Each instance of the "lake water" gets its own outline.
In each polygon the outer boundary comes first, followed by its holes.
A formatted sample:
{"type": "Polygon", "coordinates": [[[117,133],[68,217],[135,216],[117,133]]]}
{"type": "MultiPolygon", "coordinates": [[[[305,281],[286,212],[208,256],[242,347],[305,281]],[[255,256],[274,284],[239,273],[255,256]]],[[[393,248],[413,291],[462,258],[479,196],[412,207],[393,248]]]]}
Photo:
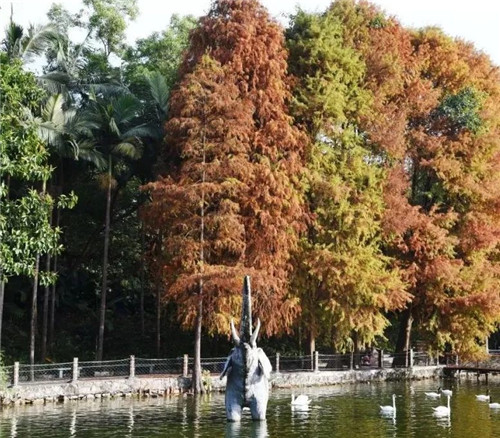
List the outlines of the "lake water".
{"type": "Polygon", "coordinates": [[[489,408],[488,403],[477,401],[475,395],[482,393],[489,387],[492,398],[500,403],[500,383],[478,384],[474,382],[429,381],[347,385],[329,387],[293,389],[296,394],[307,394],[313,400],[308,410],[292,410],[290,403],[292,390],[272,390],[265,422],[253,422],[246,411],[241,424],[227,423],[225,419],[223,394],[213,394],[203,397],[184,396],[149,399],[123,399],[96,401],[76,401],[63,404],[53,404],[4,408],[0,413],[0,437],[173,437],[260,437],[356,437],[489,438],[500,437],[500,409],[494,410],[489,408]],[[423,392],[437,389],[439,385],[453,390],[451,401],[451,414],[449,418],[435,418],[432,407],[446,404],[446,396],[436,400],[428,399],[423,392]],[[383,417],[379,411],[379,405],[392,404],[391,395],[396,394],[396,416],[383,417]]]}

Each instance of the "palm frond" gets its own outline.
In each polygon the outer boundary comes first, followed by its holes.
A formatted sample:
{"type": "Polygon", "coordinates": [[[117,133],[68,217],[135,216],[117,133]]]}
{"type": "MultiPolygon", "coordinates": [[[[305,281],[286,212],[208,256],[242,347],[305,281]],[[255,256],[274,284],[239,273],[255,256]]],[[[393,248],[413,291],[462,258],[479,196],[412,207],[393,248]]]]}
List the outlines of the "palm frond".
{"type": "Polygon", "coordinates": [[[51,24],[39,26],[30,25],[27,35],[22,40],[21,51],[18,56],[27,62],[33,55],[38,55],[44,52],[49,45],[56,45],[60,34],[57,28],[51,24]]]}
{"type": "Polygon", "coordinates": [[[6,51],[9,58],[13,58],[18,57],[20,49],[20,45],[24,32],[24,28],[11,20],[6,29],[5,38],[2,42],[5,51],[6,51]]]}
{"type": "Polygon", "coordinates": [[[39,137],[48,145],[52,147],[58,148],[62,141],[61,137],[63,134],[63,129],[62,125],[58,125],[54,123],[50,120],[46,121],[41,121],[41,119],[37,125],[39,137]]]}
{"type": "Polygon", "coordinates": [[[126,124],[139,115],[141,111],[142,107],[141,103],[134,95],[130,94],[126,94],[121,96],[117,99],[112,101],[113,111],[113,115],[116,120],[118,124],[126,124]]]}
{"type": "Polygon", "coordinates": [[[139,159],[142,155],[142,148],[140,143],[135,143],[131,141],[126,141],[118,144],[113,147],[113,152],[117,154],[130,159],[135,160],[139,159]]]}
{"type": "Polygon", "coordinates": [[[76,152],[76,159],[80,159],[88,162],[92,164],[99,170],[103,170],[107,167],[107,162],[105,158],[101,152],[96,149],[96,144],[92,141],[88,139],[85,139],[77,142],[73,142],[73,146],[76,152]]]}
{"type": "Polygon", "coordinates": [[[50,72],[43,75],[37,76],[37,81],[41,87],[48,91],[52,94],[58,94],[65,93],[70,82],[70,78],[68,74],[61,72],[50,72]]]}
{"type": "Polygon", "coordinates": [[[109,128],[110,132],[120,138],[121,137],[120,130],[114,118],[111,118],[109,121],[109,128]]]}
{"type": "Polygon", "coordinates": [[[42,116],[45,121],[50,121],[57,125],[64,126],[65,118],[63,109],[64,99],[62,94],[56,94],[51,96],[50,96],[45,105],[42,109],[42,116]]]}
{"type": "Polygon", "coordinates": [[[143,138],[147,137],[152,138],[157,138],[158,129],[151,125],[145,124],[135,126],[131,128],[122,134],[122,139],[135,137],[136,138],[143,138]]]}
{"type": "Polygon", "coordinates": [[[121,84],[117,83],[109,82],[91,83],[89,82],[87,83],[81,83],[80,87],[85,90],[86,89],[91,94],[95,96],[103,96],[109,99],[123,95],[125,93],[129,93],[128,89],[121,84]]]}
{"type": "Polygon", "coordinates": [[[156,71],[147,76],[147,81],[150,89],[150,93],[156,104],[161,111],[165,115],[168,109],[169,89],[165,77],[156,71]]]}

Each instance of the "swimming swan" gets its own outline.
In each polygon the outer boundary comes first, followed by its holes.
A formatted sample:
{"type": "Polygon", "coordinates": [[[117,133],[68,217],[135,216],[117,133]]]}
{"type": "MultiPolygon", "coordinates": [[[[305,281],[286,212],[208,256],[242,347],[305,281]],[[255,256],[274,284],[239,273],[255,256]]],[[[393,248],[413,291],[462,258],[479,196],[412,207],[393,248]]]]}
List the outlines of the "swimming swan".
{"type": "Polygon", "coordinates": [[[486,394],[482,394],[476,395],[476,399],[479,401],[490,401],[489,388],[486,392],[486,394]]]}
{"type": "Polygon", "coordinates": [[[291,401],[292,406],[306,406],[310,404],[311,403],[311,399],[306,395],[304,395],[302,394],[296,397],[292,393],[292,403],[291,401]]]}
{"type": "Polygon", "coordinates": [[[446,416],[449,416],[451,412],[450,405],[450,397],[448,394],[447,399],[447,406],[441,406],[435,407],[433,408],[435,417],[436,416],[442,417],[446,416]]]}
{"type": "Polygon", "coordinates": [[[443,390],[442,389],[441,393],[446,396],[452,396],[453,392],[452,390],[445,390],[447,389],[443,390]]]}
{"type": "Polygon", "coordinates": [[[490,400],[489,407],[493,409],[497,409],[500,408],[500,403],[496,402],[493,402],[490,396],[490,400]]]}
{"type": "Polygon", "coordinates": [[[391,407],[391,405],[386,405],[384,406],[380,405],[380,412],[386,414],[394,414],[396,413],[396,409],[395,400],[396,396],[394,393],[392,396],[393,403],[391,407]]]}
{"type": "Polygon", "coordinates": [[[439,387],[437,391],[438,392],[425,392],[425,394],[427,397],[436,398],[440,397],[441,393],[441,387],[439,387]]]}

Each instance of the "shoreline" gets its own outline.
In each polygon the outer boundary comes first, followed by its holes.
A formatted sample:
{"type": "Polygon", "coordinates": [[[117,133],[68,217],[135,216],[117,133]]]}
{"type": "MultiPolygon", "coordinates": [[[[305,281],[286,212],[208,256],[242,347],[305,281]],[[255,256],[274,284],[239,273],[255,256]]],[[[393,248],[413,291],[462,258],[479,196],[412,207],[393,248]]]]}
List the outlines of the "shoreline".
{"type": "MultiPolygon", "coordinates": [[[[96,400],[125,397],[161,397],[173,395],[180,395],[188,392],[191,381],[190,377],[174,376],[160,376],[156,377],[146,377],[95,379],[81,379],[77,381],[52,383],[24,384],[8,388],[0,392],[0,397],[2,406],[33,404],[55,403],[66,402],[72,400],[96,400]]],[[[435,379],[443,377],[443,366],[416,366],[412,368],[391,368],[360,370],[305,372],[272,372],[270,382],[271,388],[282,388],[324,386],[347,384],[405,380],[414,380],[435,379]]],[[[212,375],[208,385],[211,392],[224,392],[225,388],[226,378],[220,380],[218,375],[212,375]]]]}

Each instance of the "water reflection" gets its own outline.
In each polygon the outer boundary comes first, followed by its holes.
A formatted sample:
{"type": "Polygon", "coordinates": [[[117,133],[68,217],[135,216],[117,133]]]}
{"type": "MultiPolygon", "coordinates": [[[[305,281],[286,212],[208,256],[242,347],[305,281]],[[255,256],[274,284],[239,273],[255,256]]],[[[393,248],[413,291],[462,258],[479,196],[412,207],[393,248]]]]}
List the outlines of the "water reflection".
{"type": "Polygon", "coordinates": [[[128,425],[129,436],[132,437],[133,436],[134,424],[134,406],[132,403],[129,409],[128,424],[128,425]]]}
{"type": "Polygon", "coordinates": [[[76,434],[76,427],[77,413],[77,409],[76,405],[74,405],[72,410],[71,417],[69,433],[70,431],[70,437],[74,437],[76,434]]]}
{"type": "Polygon", "coordinates": [[[446,428],[450,428],[451,426],[451,419],[448,415],[448,417],[436,417],[436,423],[439,427],[446,428]]]}
{"type": "Polygon", "coordinates": [[[248,437],[255,438],[265,438],[269,436],[268,431],[267,421],[250,421],[249,423],[235,422],[227,422],[225,430],[225,438],[244,438],[248,437]]]}
{"type": "Polygon", "coordinates": [[[10,438],[16,438],[17,436],[17,416],[15,415],[14,414],[11,420],[11,423],[10,438]]]}
{"type": "Polygon", "coordinates": [[[310,409],[309,405],[292,405],[291,408],[292,414],[300,418],[308,418],[310,409]]]}
{"type": "MultiPolygon", "coordinates": [[[[307,389],[314,401],[307,407],[290,407],[291,390],[273,390],[269,402],[266,422],[254,422],[246,410],[240,423],[226,423],[223,394],[213,394],[209,397],[196,397],[186,396],[142,399],[115,399],[98,401],[11,407],[0,410],[0,437],[19,438],[23,437],[80,438],[117,438],[162,437],[177,438],[182,437],[203,438],[224,437],[228,438],[267,437],[282,437],[292,438],[334,436],[358,437],[362,436],[394,438],[419,437],[437,437],[469,438],[475,436],[497,436],[500,429],[500,412],[489,409],[488,404],[476,401],[476,394],[481,391],[474,383],[466,382],[454,387],[451,402],[453,411],[449,417],[437,418],[433,416],[433,407],[445,404],[447,399],[431,400],[424,395],[439,385],[435,380],[409,383],[396,383],[350,385],[307,389]],[[379,414],[379,404],[388,401],[393,393],[397,394],[397,416],[379,414]]],[[[500,400],[500,384],[490,382],[490,391],[494,400],[500,400]]]]}
{"type": "Polygon", "coordinates": [[[381,412],[380,414],[382,418],[384,418],[388,420],[391,420],[391,423],[394,425],[396,425],[396,413],[394,412],[391,413],[387,412],[381,412]]]}

